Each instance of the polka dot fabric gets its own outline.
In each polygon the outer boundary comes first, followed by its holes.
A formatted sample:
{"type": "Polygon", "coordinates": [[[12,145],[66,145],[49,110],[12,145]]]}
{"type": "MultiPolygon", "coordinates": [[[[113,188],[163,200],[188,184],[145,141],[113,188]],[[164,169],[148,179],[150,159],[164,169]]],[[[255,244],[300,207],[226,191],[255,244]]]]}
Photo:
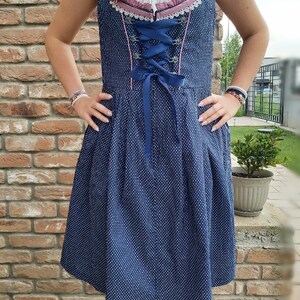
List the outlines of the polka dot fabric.
{"type": "Polygon", "coordinates": [[[233,197],[230,155],[230,130],[227,123],[214,132],[209,131],[217,120],[203,127],[198,121],[198,115],[211,106],[197,107],[198,102],[211,94],[211,76],[215,11],[214,0],[203,0],[201,5],[182,16],[188,22],[180,22],[167,33],[174,40],[179,37],[183,43],[175,43],[168,48],[170,56],[181,56],[181,60],[169,62],[163,68],[185,76],[185,84],[179,87],[169,86],[171,95],[154,75],[151,79],[150,89],[151,107],[151,152],[149,158],[144,159],[145,143],[145,133],[143,98],[143,81],[130,78],[133,67],[144,63],[144,59],[135,59],[133,53],[142,53],[144,45],[138,40],[128,38],[137,33],[130,19],[112,8],[108,0],[98,0],[98,15],[101,49],[101,59],[103,79],[103,91],[113,95],[113,100],[104,100],[100,102],[114,112],[108,124],[93,117],[100,129],[99,133],[87,126],[76,168],[61,259],[61,265],[72,275],[93,285],[95,289],[106,294],[106,300],[212,300],[212,287],[229,283],[235,277],[235,243],[233,197]],[[171,96],[175,105],[179,139],[177,139],[171,102],[171,96]]]}

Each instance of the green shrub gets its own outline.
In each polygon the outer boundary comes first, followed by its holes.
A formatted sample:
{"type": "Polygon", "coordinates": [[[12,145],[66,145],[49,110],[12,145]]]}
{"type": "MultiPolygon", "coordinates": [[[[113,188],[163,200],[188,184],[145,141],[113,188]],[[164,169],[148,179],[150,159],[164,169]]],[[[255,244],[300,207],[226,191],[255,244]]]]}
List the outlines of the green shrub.
{"type": "Polygon", "coordinates": [[[232,153],[237,157],[237,161],[240,166],[247,172],[247,177],[253,177],[253,173],[256,171],[259,171],[266,167],[270,166],[274,166],[280,162],[277,157],[281,150],[276,145],[281,138],[283,134],[283,130],[279,129],[274,129],[271,133],[265,134],[267,133],[245,134],[243,141],[239,140],[232,142],[232,153]]]}

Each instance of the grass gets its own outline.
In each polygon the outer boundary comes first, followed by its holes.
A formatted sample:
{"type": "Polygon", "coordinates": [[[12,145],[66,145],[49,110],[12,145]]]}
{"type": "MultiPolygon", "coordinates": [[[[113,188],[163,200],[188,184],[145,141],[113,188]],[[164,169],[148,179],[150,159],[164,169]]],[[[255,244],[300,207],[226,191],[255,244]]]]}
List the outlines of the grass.
{"type": "MultiPolygon", "coordinates": [[[[284,134],[283,139],[278,142],[278,146],[281,150],[279,157],[280,160],[283,161],[286,156],[287,161],[281,163],[283,165],[300,175],[300,137],[291,132],[284,130],[284,134]]],[[[244,135],[248,133],[256,133],[259,128],[277,128],[274,126],[230,126],[231,136],[231,140],[234,141],[239,139],[242,140],[244,135]]]]}
{"type": "Polygon", "coordinates": [[[280,114],[280,101],[276,102],[274,102],[275,99],[279,98],[279,96],[274,95],[273,102],[272,99],[272,95],[270,94],[271,95],[259,94],[261,95],[256,95],[255,100],[255,113],[257,113],[263,115],[272,115],[279,116],[280,114]]]}

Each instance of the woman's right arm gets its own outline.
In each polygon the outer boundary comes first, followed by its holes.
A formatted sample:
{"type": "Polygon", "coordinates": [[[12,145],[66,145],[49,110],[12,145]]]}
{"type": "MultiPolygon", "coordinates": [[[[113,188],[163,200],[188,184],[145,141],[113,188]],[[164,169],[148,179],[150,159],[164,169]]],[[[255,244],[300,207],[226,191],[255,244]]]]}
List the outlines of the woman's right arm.
{"type": "MultiPolygon", "coordinates": [[[[46,51],[53,69],[58,79],[63,86],[68,96],[76,89],[84,89],[71,49],[71,43],[80,29],[84,24],[95,8],[97,4],[97,0],[61,0],[60,4],[46,32],[45,39],[45,45],[46,51]]],[[[97,131],[97,126],[90,116],[94,115],[102,121],[107,122],[108,118],[100,114],[102,113],[109,115],[111,111],[103,105],[97,102],[103,99],[109,99],[109,94],[105,93],[101,93],[94,98],[88,96],[80,98],[73,106],[79,116],[85,120],[97,131]]]]}

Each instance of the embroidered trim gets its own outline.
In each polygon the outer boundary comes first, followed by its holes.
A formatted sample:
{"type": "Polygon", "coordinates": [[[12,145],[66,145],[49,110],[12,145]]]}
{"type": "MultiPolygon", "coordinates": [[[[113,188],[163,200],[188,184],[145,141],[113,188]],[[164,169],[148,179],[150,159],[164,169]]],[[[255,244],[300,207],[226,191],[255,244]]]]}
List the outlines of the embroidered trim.
{"type": "MultiPolygon", "coordinates": [[[[124,31],[126,38],[128,47],[128,51],[130,56],[130,64],[131,70],[132,72],[133,66],[132,55],[129,39],[125,23],[124,19],[124,15],[121,13],[122,22],[124,30],[124,31]]],[[[130,88],[132,91],[133,87],[133,79],[134,78],[130,77],[130,88]]]]}
{"type": "Polygon", "coordinates": [[[181,66],[181,62],[183,50],[183,47],[184,45],[187,32],[190,21],[191,10],[190,12],[189,10],[188,16],[187,25],[186,23],[184,34],[182,41],[179,57],[178,72],[178,74],[180,74],[181,66]]]}
{"type": "MultiPolygon", "coordinates": [[[[115,0],[110,0],[109,2],[115,10],[128,16],[136,18],[142,20],[150,21],[154,22],[154,16],[149,12],[144,11],[144,14],[149,14],[150,17],[145,16],[134,13],[128,10],[126,10],[119,6],[115,3],[115,0]]],[[[160,16],[159,12],[156,20],[169,19],[173,19],[171,18],[177,17],[193,10],[197,7],[202,3],[202,0],[195,0],[195,2],[189,6],[182,9],[174,13],[168,14],[164,16],[160,16]]],[[[170,9],[174,10],[174,7],[170,7],[168,8],[164,10],[166,10],[170,9]]]]}

